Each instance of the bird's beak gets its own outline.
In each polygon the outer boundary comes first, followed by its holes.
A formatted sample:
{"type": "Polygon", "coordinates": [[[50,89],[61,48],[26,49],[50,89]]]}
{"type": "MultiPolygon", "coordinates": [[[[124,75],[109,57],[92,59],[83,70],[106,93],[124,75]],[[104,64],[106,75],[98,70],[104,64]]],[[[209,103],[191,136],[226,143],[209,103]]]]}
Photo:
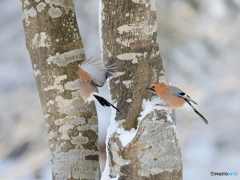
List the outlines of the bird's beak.
{"type": "Polygon", "coordinates": [[[154,92],[155,92],[155,90],[151,88],[147,87],[146,86],[145,90],[150,90],[154,92]]]}

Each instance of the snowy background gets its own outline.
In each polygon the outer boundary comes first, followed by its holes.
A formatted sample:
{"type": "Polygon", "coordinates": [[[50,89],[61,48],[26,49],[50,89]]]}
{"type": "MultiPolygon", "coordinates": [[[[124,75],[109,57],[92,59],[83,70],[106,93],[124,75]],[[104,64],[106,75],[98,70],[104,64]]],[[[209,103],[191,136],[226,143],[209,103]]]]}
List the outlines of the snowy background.
{"type": "MultiPolygon", "coordinates": [[[[161,54],[168,79],[172,85],[177,86],[188,94],[199,104],[196,108],[209,120],[208,126],[195,114],[184,110],[177,110],[177,128],[183,159],[184,180],[213,180],[221,177],[210,177],[210,172],[235,172],[239,173],[238,177],[222,177],[220,180],[239,179],[240,173],[240,81],[240,0],[210,0],[206,1],[190,0],[157,0],[159,40],[161,54]]],[[[51,172],[50,153],[48,147],[46,128],[31,66],[31,62],[25,44],[25,38],[21,18],[21,4],[19,0],[0,0],[0,7],[0,116],[0,179],[7,180],[14,179],[31,180],[36,179],[51,180],[51,172]]],[[[80,30],[83,40],[87,57],[100,57],[100,52],[98,33],[98,0],[75,0],[75,6],[80,30]]],[[[100,121],[100,139],[102,150],[106,131],[109,121],[100,121]]],[[[103,116],[106,112],[110,112],[109,108],[102,109],[98,108],[98,112],[103,116]]]]}

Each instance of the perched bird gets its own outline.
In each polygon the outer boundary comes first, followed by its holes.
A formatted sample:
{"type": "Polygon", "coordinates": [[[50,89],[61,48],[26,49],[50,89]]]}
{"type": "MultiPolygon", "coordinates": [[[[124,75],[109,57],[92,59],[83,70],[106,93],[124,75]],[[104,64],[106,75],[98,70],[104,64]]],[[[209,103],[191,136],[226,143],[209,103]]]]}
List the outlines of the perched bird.
{"type": "Polygon", "coordinates": [[[146,88],[146,90],[150,90],[154,93],[161,97],[166,103],[166,105],[162,105],[161,103],[162,106],[166,106],[172,109],[174,109],[184,107],[188,107],[200,116],[205,123],[208,124],[208,121],[192,106],[190,102],[191,102],[197,105],[197,103],[191,99],[188,95],[183,92],[183,91],[176,87],[167,85],[160,83],[155,83],[150,86],[152,87],[146,88]]]}
{"type": "Polygon", "coordinates": [[[79,87],[80,93],[82,97],[85,101],[92,101],[93,97],[97,99],[102,106],[106,106],[108,107],[112,106],[114,108],[118,111],[119,111],[116,107],[109,102],[98,94],[98,88],[96,87],[102,87],[104,84],[107,78],[113,75],[116,71],[116,65],[114,65],[116,59],[111,60],[109,63],[104,66],[98,59],[89,58],[91,59],[86,60],[81,64],[79,69],[78,69],[77,73],[79,76],[79,87]]]}

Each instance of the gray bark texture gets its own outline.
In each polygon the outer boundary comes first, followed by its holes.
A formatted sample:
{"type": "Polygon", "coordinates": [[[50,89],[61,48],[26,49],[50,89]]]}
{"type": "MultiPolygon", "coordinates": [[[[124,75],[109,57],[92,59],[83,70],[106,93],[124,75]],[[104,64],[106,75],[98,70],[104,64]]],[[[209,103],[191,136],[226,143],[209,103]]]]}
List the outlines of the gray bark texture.
{"type": "Polygon", "coordinates": [[[154,111],[152,111],[148,114],[140,121],[138,120],[143,109],[142,105],[144,100],[150,100],[152,96],[151,92],[145,90],[145,88],[156,82],[167,82],[163,68],[157,40],[156,8],[154,0],[102,0],[100,4],[102,8],[101,16],[102,24],[101,28],[103,56],[104,60],[108,61],[113,58],[117,58],[118,72],[109,82],[113,103],[116,103],[120,111],[116,113],[115,121],[117,128],[115,132],[108,132],[107,155],[107,167],[104,174],[108,173],[108,179],[114,178],[124,180],[182,180],[182,171],[181,152],[176,134],[176,129],[175,122],[171,120],[171,116],[154,111]],[[122,131],[136,130],[136,134],[129,144],[123,145],[120,137],[122,131]]]}
{"type": "Polygon", "coordinates": [[[30,54],[33,69],[40,98],[44,114],[48,132],[49,145],[52,156],[52,179],[61,180],[97,180],[101,177],[99,175],[98,132],[98,121],[95,107],[93,102],[88,106],[83,106],[84,102],[79,93],[78,86],[78,77],[76,73],[79,64],[85,57],[82,41],[80,36],[75,14],[73,0],[22,0],[22,7],[23,23],[25,31],[27,48],[30,54]]]}

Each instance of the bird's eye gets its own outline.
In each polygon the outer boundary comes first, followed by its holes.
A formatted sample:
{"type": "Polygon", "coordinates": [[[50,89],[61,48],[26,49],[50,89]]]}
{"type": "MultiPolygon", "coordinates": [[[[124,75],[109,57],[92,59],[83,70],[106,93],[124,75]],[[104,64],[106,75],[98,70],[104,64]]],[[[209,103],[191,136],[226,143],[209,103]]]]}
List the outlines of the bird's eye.
{"type": "Polygon", "coordinates": [[[156,86],[152,86],[153,90],[155,87],[156,86]]]}

